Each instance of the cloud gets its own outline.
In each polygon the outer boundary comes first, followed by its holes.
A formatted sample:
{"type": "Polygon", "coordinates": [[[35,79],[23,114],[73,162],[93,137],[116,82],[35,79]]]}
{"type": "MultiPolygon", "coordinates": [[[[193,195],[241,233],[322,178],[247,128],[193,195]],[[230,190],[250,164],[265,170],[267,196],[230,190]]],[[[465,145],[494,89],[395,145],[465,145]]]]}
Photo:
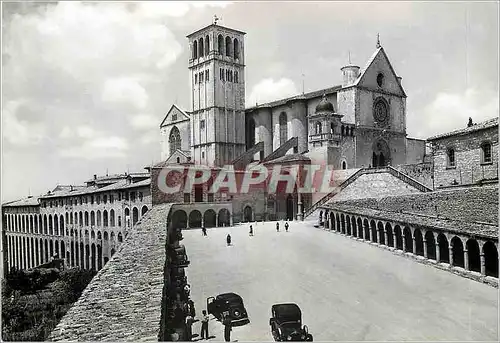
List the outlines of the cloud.
{"type": "Polygon", "coordinates": [[[154,128],[157,128],[159,123],[158,119],[151,115],[147,114],[141,114],[130,117],[129,121],[131,126],[136,129],[141,130],[146,130],[154,128]]]}
{"type": "Polygon", "coordinates": [[[268,78],[262,80],[253,87],[251,91],[247,101],[248,106],[252,106],[256,103],[262,104],[263,103],[272,101],[291,96],[299,94],[295,85],[292,80],[286,78],[282,78],[276,81],[272,78],[268,78]]]}
{"type": "Polygon", "coordinates": [[[137,109],[143,109],[147,106],[148,100],[148,96],[145,89],[140,84],[138,81],[131,78],[123,77],[112,79],[106,80],[103,87],[102,96],[103,101],[111,103],[130,105],[137,109]]]}
{"type": "Polygon", "coordinates": [[[435,134],[451,131],[465,127],[470,116],[474,122],[479,122],[499,116],[499,99],[498,94],[490,90],[482,90],[470,88],[463,93],[456,93],[442,92],[437,94],[432,102],[423,109],[422,116],[409,115],[408,124],[408,129],[417,133],[417,136],[426,138],[435,134]]]}
{"type": "Polygon", "coordinates": [[[45,135],[46,129],[45,125],[42,123],[30,122],[20,119],[18,115],[20,109],[25,102],[22,100],[12,100],[4,103],[2,122],[3,130],[3,135],[8,142],[14,145],[26,146],[40,143],[43,139],[45,135]]]}
{"type": "Polygon", "coordinates": [[[66,147],[60,150],[59,153],[60,157],[67,158],[73,158],[91,160],[107,158],[126,158],[126,151],[129,149],[127,141],[123,138],[115,136],[103,137],[94,138],[86,140],[83,144],[70,147],[66,147]]]}

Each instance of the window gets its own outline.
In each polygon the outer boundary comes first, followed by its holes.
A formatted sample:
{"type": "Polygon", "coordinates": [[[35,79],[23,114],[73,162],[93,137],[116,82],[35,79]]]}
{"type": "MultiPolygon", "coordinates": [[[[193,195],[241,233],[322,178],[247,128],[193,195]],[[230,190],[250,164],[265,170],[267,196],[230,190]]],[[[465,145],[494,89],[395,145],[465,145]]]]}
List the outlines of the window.
{"type": "Polygon", "coordinates": [[[107,195],[105,195],[107,194],[103,195],[103,203],[106,204],[107,202],[107,195]]]}
{"type": "Polygon", "coordinates": [[[135,202],[136,198],[136,192],[134,191],[130,193],[130,200],[134,202],[135,202]]]}
{"type": "Polygon", "coordinates": [[[447,163],[448,167],[455,167],[455,152],[453,148],[449,148],[447,151],[447,163]]]}
{"type": "Polygon", "coordinates": [[[143,193],[141,192],[139,192],[139,201],[142,201],[143,199],[143,193]]]}
{"type": "Polygon", "coordinates": [[[280,143],[280,145],[282,145],[288,140],[287,135],[287,114],[284,112],[282,112],[279,117],[280,143]]]}
{"type": "Polygon", "coordinates": [[[239,43],[237,39],[235,38],[233,43],[234,55],[234,59],[238,59],[239,57],[239,43]]]}
{"type": "Polygon", "coordinates": [[[176,160],[176,161],[179,165],[180,161],[180,157],[177,157],[176,160]]]}
{"type": "Polygon", "coordinates": [[[203,150],[201,154],[202,158],[203,160],[205,157],[205,153],[203,150]]]}
{"type": "Polygon", "coordinates": [[[173,113],[171,119],[171,121],[176,121],[177,119],[177,113],[173,113]]]}
{"type": "Polygon", "coordinates": [[[184,203],[190,203],[190,193],[184,193],[184,203]]]}
{"type": "Polygon", "coordinates": [[[96,202],[98,203],[96,204],[100,204],[100,200],[101,200],[100,196],[101,195],[97,196],[96,202]]]}
{"type": "Polygon", "coordinates": [[[384,75],[381,73],[380,72],[377,76],[377,83],[379,87],[382,87],[383,85],[384,79],[384,75]]]}
{"type": "Polygon", "coordinates": [[[224,72],[225,72],[224,68],[221,68],[221,80],[224,81],[225,80],[224,76],[224,72]]]}
{"type": "Polygon", "coordinates": [[[200,130],[206,129],[205,128],[205,120],[201,120],[200,123],[200,130]]]}
{"type": "Polygon", "coordinates": [[[198,45],[197,41],[194,41],[193,44],[193,59],[197,59],[198,57],[198,45]]]}
{"type": "Polygon", "coordinates": [[[198,83],[198,74],[195,74],[195,81],[194,82],[195,84],[198,83]]]}
{"type": "Polygon", "coordinates": [[[118,216],[118,226],[121,226],[121,216],[118,216]]]}
{"type": "Polygon", "coordinates": [[[175,126],[174,126],[171,131],[169,136],[170,154],[173,154],[176,150],[180,150],[181,148],[181,138],[180,133],[177,127],[175,126]]]}
{"type": "Polygon", "coordinates": [[[118,201],[121,201],[122,199],[122,194],[120,191],[118,194],[118,201]]]}
{"type": "Polygon", "coordinates": [[[322,133],[322,126],[321,122],[316,122],[315,126],[315,130],[317,135],[322,133]]]}
{"type": "Polygon", "coordinates": [[[235,71],[234,78],[234,82],[237,83],[239,82],[238,77],[238,71],[235,71]]]}
{"type": "Polygon", "coordinates": [[[209,70],[206,70],[205,73],[205,81],[207,81],[208,83],[209,79],[209,70]]]}
{"type": "Polygon", "coordinates": [[[214,202],[214,195],[213,193],[209,193],[207,199],[208,202],[214,202]]]}
{"type": "Polygon", "coordinates": [[[347,166],[346,161],[343,161],[342,164],[342,169],[345,169],[343,170],[347,169],[347,166]]]}
{"type": "Polygon", "coordinates": [[[481,159],[481,163],[492,163],[492,156],[491,147],[491,143],[487,142],[486,142],[481,145],[481,152],[482,154],[481,159]]]}
{"type": "Polygon", "coordinates": [[[199,82],[202,83],[203,83],[203,80],[204,74],[202,71],[199,76],[199,82]]]}
{"type": "Polygon", "coordinates": [[[110,203],[114,203],[114,195],[112,194],[110,194],[110,203]]]}

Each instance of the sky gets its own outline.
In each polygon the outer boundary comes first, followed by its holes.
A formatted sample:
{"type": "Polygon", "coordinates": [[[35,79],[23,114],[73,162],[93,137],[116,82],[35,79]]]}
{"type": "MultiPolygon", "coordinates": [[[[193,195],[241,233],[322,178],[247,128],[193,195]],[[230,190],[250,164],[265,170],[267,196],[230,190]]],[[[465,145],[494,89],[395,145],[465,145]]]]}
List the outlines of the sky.
{"type": "Polygon", "coordinates": [[[498,116],[499,105],[498,84],[498,2],[233,2],[118,2],[2,3],[2,175],[1,202],[44,193],[58,184],[82,184],[96,174],[101,175],[137,171],[160,160],[159,125],[173,102],[189,111],[188,43],[186,35],[210,24],[216,14],[221,25],[245,31],[246,85],[246,106],[302,93],[303,83],[305,93],[341,84],[341,67],[347,64],[349,52],[353,63],[363,67],[375,50],[377,34],[407,94],[407,132],[410,137],[426,138],[438,133],[464,127],[471,116],[475,122],[498,116]]]}

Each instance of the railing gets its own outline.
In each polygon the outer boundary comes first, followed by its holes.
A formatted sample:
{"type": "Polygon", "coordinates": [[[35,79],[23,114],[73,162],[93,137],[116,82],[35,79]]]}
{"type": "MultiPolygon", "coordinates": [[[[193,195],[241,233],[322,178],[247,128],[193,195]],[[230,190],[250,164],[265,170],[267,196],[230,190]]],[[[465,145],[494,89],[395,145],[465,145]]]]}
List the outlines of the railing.
{"type": "Polygon", "coordinates": [[[319,207],[326,203],[329,200],[341,190],[348,186],[350,184],[361,175],[366,173],[370,173],[372,171],[370,170],[361,168],[339,185],[336,189],[329,193],[319,200],[308,209],[304,212],[304,218],[305,218],[311,214],[319,207]]]}
{"type": "Polygon", "coordinates": [[[324,140],[341,140],[341,135],[329,133],[322,133],[320,134],[314,134],[309,136],[311,142],[319,141],[324,140]]]}
{"type": "Polygon", "coordinates": [[[272,152],[271,154],[264,158],[262,162],[265,162],[270,161],[283,156],[285,155],[287,151],[298,146],[298,138],[296,137],[292,137],[282,145],[272,152]]]}
{"type": "Polygon", "coordinates": [[[391,166],[387,166],[387,171],[392,175],[398,178],[408,184],[414,187],[422,192],[429,192],[433,190],[418,181],[399,171],[393,167],[391,166]]]}

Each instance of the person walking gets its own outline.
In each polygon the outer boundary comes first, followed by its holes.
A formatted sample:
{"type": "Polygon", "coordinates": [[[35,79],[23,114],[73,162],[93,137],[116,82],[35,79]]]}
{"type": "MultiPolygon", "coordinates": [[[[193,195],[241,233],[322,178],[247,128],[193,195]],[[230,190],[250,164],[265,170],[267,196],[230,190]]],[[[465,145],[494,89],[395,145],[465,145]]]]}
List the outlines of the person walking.
{"type": "Polygon", "coordinates": [[[277,222],[276,225],[276,231],[279,232],[279,222],[277,222]]]}
{"type": "Polygon", "coordinates": [[[229,247],[231,244],[231,236],[229,233],[226,238],[227,244],[229,247]]]}
{"type": "Polygon", "coordinates": [[[225,319],[223,325],[224,323],[224,334],[225,342],[230,342],[231,340],[231,333],[232,329],[231,327],[231,323],[229,319],[225,319]]]}
{"type": "Polygon", "coordinates": [[[192,339],[192,327],[194,320],[192,316],[188,314],[186,317],[186,339],[187,341],[191,341],[192,339]]]}
{"type": "Polygon", "coordinates": [[[288,231],[289,225],[287,221],[285,224],[285,229],[287,233],[288,231]]]}
{"type": "Polygon", "coordinates": [[[202,227],[202,232],[203,236],[207,236],[207,232],[205,227],[202,227]]]}
{"type": "Polygon", "coordinates": [[[201,339],[207,339],[209,338],[208,327],[209,317],[207,314],[206,310],[202,310],[203,318],[202,316],[201,327],[201,331],[200,335],[201,339]]]}
{"type": "Polygon", "coordinates": [[[251,236],[253,236],[253,229],[252,225],[250,225],[250,229],[249,234],[251,236]]]}

